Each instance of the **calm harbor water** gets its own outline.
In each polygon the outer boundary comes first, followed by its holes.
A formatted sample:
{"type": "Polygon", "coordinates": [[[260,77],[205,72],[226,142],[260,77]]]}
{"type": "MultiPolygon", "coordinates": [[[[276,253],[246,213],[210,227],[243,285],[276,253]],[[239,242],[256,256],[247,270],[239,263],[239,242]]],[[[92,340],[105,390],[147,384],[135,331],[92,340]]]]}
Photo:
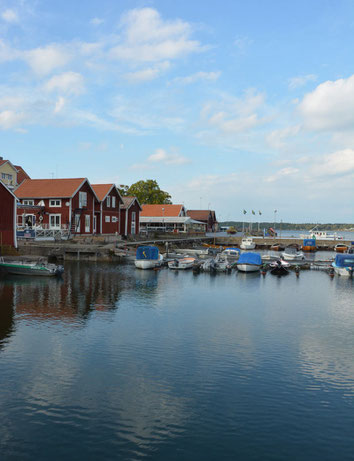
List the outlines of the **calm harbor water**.
{"type": "Polygon", "coordinates": [[[336,277],[332,280],[325,272],[303,271],[298,279],[292,274],[284,278],[254,274],[222,274],[212,277],[208,274],[177,273],[164,269],[158,272],[137,270],[131,265],[73,263],[65,265],[64,279],[9,277],[0,279],[0,451],[2,460],[83,460],[106,459],[133,460],[352,460],[354,451],[354,279],[336,277]]]}

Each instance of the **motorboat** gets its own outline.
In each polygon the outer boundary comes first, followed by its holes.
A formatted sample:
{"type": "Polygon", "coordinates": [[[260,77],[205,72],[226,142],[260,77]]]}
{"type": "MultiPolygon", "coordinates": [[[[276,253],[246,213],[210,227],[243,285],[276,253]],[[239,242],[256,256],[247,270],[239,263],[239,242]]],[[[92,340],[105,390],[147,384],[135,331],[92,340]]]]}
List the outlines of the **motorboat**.
{"type": "Polygon", "coordinates": [[[340,244],[335,245],[334,250],[335,252],[339,253],[343,253],[347,252],[347,251],[349,247],[347,245],[339,243],[340,244]]]}
{"type": "Polygon", "coordinates": [[[316,230],[317,225],[316,227],[310,230],[308,234],[302,234],[301,233],[300,238],[308,239],[327,240],[342,240],[343,236],[338,235],[336,232],[332,233],[332,234],[327,231],[322,231],[316,230]]]}
{"type": "Polygon", "coordinates": [[[282,259],[286,260],[287,261],[300,261],[305,259],[304,253],[301,251],[300,251],[295,247],[287,247],[284,252],[281,253],[282,259]]]}
{"type": "Polygon", "coordinates": [[[230,272],[232,269],[232,265],[228,262],[226,258],[220,255],[219,255],[215,258],[211,258],[207,260],[201,265],[201,269],[205,272],[215,273],[218,272],[230,272]]]}
{"type": "Polygon", "coordinates": [[[135,261],[134,261],[136,268],[143,269],[152,269],[161,266],[163,259],[162,255],[159,253],[159,249],[155,246],[141,246],[137,248],[135,261]]]}
{"type": "Polygon", "coordinates": [[[269,251],[266,253],[261,255],[262,259],[262,261],[268,262],[269,261],[274,261],[278,259],[279,259],[279,253],[278,253],[275,251],[269,251]]]}
{"type": "Polygon", "coordinates": [[[20,260],[21,261],[5,261],[1,256],[0,261],[0,270],[8,274],[17,275],[22,275],[45,276],[49,277],[52,276],[60,276],[64,271],[64,266],[46,263],[40,261],[28,262],[20,260]]]}
{"type": "Polygon", "coordinates": [[[316,241],[315,237],[311,239],[305,239],[303,240],[302,251],[309,252],[313,252],[317,250],[316,241]]]}
{"type": "Polygon", "coordinates": [[[242,239],[240,246],[240,248],[244,250],[248,250],[255,249],[256,247],[256,245],[251,237],[246,237],[242,239]]]}
{"type": "Polygon", "coordinates": [[[289,273],[290,266],[290,263],[281,259],[277,259],[276,261],[272,261],[269,265],[270,271],[273,275],[279,275],[277,276],[286,275],[289,273]]]}
{"type": "Polygon", "coordinates": [[[186,258],[176,259],[168,262],[168,265],[169,269],[178,270],[185,270],[193,268],[193,267],[195,263],[196,259],[191,257],[184,257],[186,258]]]}
{"type": "Polygon", "coordinates": [[[181,254],[186,255],[195,255],[199,257],[204,257],[210,254],[210,249],[208,248],[206,249],[180,249],[177,251],[181,254]]]}
{"type": "Polygon", "coordinates": [[[241,252],[239,248],[233,247],[229,247],[231,248],[227,248],[220,253],[221,256],[227,258],[225,259],[229,262],[233,262],[237,260],[238,260],[239,257],[241,252]]]}
{"type": "Polygon", "coordinates": [[[285,248],[282,244],[278,243],[273,243],[275,244],[271,245],[270,250],[275,251],[283,251],[285,248]]]}
{"type": "Polygon", "coordinates": [[[254,272],[259,271],[262,264],[262,260],[260,254],[258,253],[253,253],[247,252],[241,254],[236,264],[239,271],[246,272],[254,272]]]}
{"type": "Polygon", "coordinates": [[[340,254],[336,255],[335,260],[332,264],[333,269],[337,275],[346,276],[353,276],[354,266],[354,254],[340,254]]]}

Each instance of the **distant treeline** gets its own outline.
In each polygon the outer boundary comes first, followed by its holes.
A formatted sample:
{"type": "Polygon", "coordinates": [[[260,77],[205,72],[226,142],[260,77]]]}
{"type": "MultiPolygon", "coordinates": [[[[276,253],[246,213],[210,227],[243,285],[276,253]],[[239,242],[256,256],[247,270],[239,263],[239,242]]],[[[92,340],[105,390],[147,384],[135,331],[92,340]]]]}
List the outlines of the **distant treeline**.
{"type": "MultiPolygon", "coordinates": [[[[309,223],[286,223],[284,222],[280,223],[278,222],[275,224],[277,229],[288,230],[310,230],[316,227],[316,230],[329,230],[333,231],[342,230],[354,230],[354,224],[342,223],[327,223],[323,224],[309,223]]],[[[239,230],[242,229],[243,222],[233,221],[227,221],[223,222],[219,222],[219,226],[227,227],[228,226],[232,226],[239,230]]],[[[259,225],[260,229],[274,227],[274,222],[260,222],[259,225]]],[[[252,222],[253,229],[258,228],[258,222],[252,222]]],[[[245,221],[244,225],[248,228],[250,223],[245,221]]]]}

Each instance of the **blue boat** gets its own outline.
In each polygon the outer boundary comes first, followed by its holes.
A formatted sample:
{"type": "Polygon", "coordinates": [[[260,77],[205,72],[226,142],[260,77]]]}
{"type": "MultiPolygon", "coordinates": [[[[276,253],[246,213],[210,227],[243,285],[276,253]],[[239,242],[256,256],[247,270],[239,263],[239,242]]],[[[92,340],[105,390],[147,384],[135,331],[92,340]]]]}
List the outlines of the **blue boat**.
{"type": "Polygon", "coordinates": [[[237,268],[239,271],[248,272],[254,272],[259,271],[262,264],[262,260],[260,255],[261,254],[257,253],[246,252],[241,254],[237,262],[237,268]]]}
{"type": "Polygon", "coordinates": [[[354,266],[354,254],[337,254],[335,258],[335,260],[332,264],[333,267],[335,272],[339,275],[346,276],[353,276],[354,266]]]}
{"type": "Polygon", "coordinates": [[[312,252],[317,250],[316,243],[316,239],[312,239],[308,238],[303,240],[302,250],[308,252],[312,252]]]}
{"type": "Polygon", "coordinates": [[[140,269],[152,269],[161,265],[163,258],[159,253],[159,249],[155,246],[141,246],[137,248],[136,255],[135,266],[140,269]]]}

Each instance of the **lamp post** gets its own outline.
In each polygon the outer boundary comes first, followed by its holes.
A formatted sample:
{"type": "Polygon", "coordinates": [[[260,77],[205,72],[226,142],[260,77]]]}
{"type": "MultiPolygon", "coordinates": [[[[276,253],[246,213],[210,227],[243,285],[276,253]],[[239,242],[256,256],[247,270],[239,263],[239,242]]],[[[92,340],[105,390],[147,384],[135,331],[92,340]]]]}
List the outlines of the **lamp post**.
{"type": "Polygon", "coordinates": [[[274,240],[276,235],[275,233],[276,229],[276,216],[277,210],[274,210],[274,240]]]}

